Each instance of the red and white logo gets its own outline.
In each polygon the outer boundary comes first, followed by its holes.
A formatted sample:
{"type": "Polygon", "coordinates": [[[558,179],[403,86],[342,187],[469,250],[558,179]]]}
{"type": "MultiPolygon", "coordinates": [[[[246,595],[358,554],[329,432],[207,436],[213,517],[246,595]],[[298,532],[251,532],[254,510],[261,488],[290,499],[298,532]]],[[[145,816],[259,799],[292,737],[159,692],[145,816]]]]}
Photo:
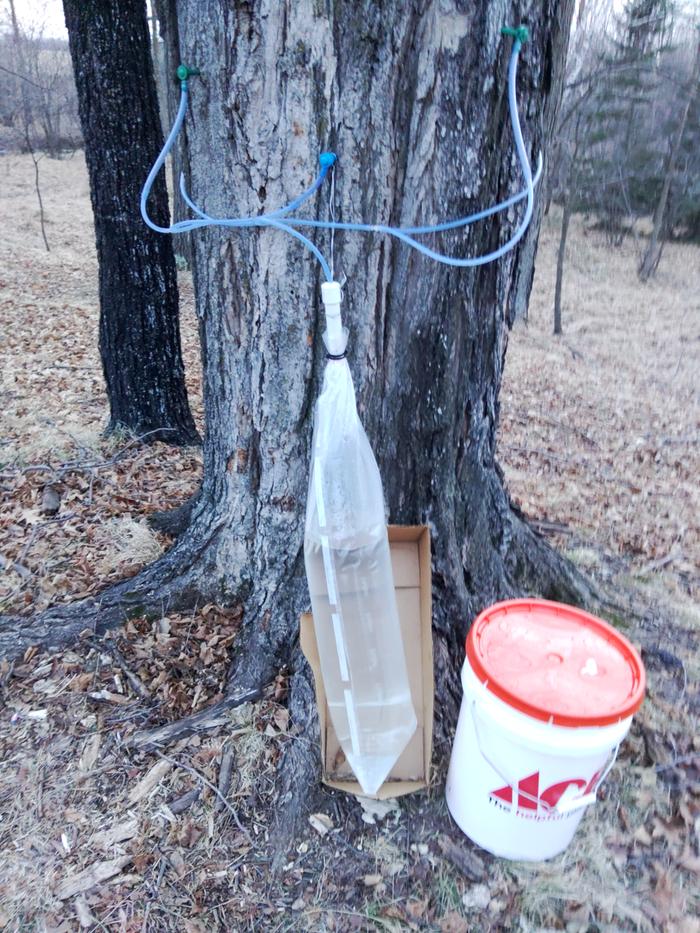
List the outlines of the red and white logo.
{"type": "MultiPolygon", "coordinates": [[[[537,771],[521,779],[517,786],[517,802],[516,813],[525,816],[531,816],[538,815],[543,818],[560,816],[555,809],[562,796],[569,787],[578,788],[581,792],[575,796],[582,796],[592,792],[600,776],[600,772],[596,772],[588,782],[582,778],[572,778],[556,782],[540,792],[540,773],[537,771]]],[[[513,788],[508,784],[491,792],[490,797],[493,803],[504,809],[512,810],[513,798],[513,788]]]]}

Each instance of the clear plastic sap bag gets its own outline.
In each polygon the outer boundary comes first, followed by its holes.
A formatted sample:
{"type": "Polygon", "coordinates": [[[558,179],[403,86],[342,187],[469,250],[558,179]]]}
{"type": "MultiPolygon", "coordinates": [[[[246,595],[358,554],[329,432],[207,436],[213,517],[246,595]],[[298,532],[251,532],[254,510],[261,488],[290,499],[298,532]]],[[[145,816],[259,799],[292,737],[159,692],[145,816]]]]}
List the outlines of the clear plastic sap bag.
{"type": "Polygon", "coordinates": [[[381,786],[418,726],[412,701],[394,589],[381,481],[377,464],[357,412],[354,388],[346,359],[329,360],[316,407],[305,535],[305,561],[321,668],[329,711],[339,742],[365,794],[374,794],[381,786]]]}

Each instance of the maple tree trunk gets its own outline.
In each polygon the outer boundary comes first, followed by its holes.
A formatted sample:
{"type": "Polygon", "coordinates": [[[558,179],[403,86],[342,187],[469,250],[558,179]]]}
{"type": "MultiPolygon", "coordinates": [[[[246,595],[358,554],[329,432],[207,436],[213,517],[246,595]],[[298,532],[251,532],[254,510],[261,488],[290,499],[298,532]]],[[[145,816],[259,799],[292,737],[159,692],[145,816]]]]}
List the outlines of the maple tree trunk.
{"type": "MultiPolygon", "coordinates": [[[[190,145],[193,200],[213,215],[248,215],[283,205],[310,183],[321,150],[338,152],[336,191],[339,217],[409,225],[457,216],[506,196],[521,185],[507,110],[506,73],[511,44],[500,35],[502,7],[492,0],[469,4],[336,4],[330,17],[309,2],[227,7],[178,0],[180,44],[203,77],[191,80],[190,145]]],[[[455,712],[464,633],[478,608],[523,590],[576,600],[578,581],[566,565],[538,539],[511,507],[495,457],[498,396],[515,296],[523,282],[531,285],[534,226],[519,248],[499,262],[474,270],[453,270],[426,260],[386,237],[340,234],[335,237],[335,268],[346,274],[344,322],[350,329],[349,357],[361,416],[379,462],[392,523],[428,523],[432,531],[436,651],[441,707],[449,720],[455,712]]],[[[234,233],[210,227],[194,238],[194,274],[203,345],[206,422],[203,487],[184,538],[207,540],[221,570],[219,598],[245,603],[246,668],[287,654],[297,639],[299,613],[309,605],[303,566],[303,537],[313,403],[324,366],[319,268],[298,243],[278,231],[234,233]]],[[[527,19],[533,35],[522,54],[518,80],[522,114],[533,163],[543,146],[559,96],[571,3],[532,4],[527,19]]],[[[519,211],[506,220],[444,237],[442,244],[449,251],[487,252],[512,234],[519,211]]],[[[319,195],[312,209],[325,218],[327,198],[319,195]]],[[[325,232],[315,239],[328,252],[325,232]]]]}
{"type": "MultiPolygon", "coordinates": [[[[177,2],[181,47],[203,78],[191,80],[190,147],[193,198],[210,214],[244,215],[283,205],[309,184],[323,149],[338,152],[337,211],[341,218],[414,225],[459,216],[508,196],[521,185],[507,110],[506,75],[511,42],[500,35],[504,6],[495,0],[456,4],[335,3],[330,14],[308,0],[273,4],[177,2]]],[[[509,331],[517,304],[531,287],[537,230],[535,223],[518,248],[496,263],[474,270],[447,269],[384,237],[340,234],[335,237],[335,269],[346,274],[344,322],[350,329],[349,360],[357,391],[359,411],[379,462],[391,523],[430,525],[432,545],[437,744],[443,753],[457,717],[465,633],[476,612],[494,600],[526,592],[580,603],[592,596],[584,580],[531,530],[511,504],[495,456],[498,398],[509,331]]],[[[319,269],[297,243],[278,231],[232,233],[212,227],[194,237],[194,275],[203,351],[203,383],[206,418],[203,483],[186,530],[167,554],[144,573],[82,606],[82,624],[100,629],[149,606],[192,607],[201,599],[243,606],[242,631],[231,665],[228,706],[255,695],[284,663],[291,663],[290,708],[294,725],[313,737],[314,703],[310,672],[298,649],[299,614],[310,606],[302,557],[313,405],[325,362],[319,269]]],[[[527,144],[533,160],[545,145],[559,99],[572,2],[526,3],[531,37],[521,56],[518,85],[527,144]]],[[[312,742],[291,742],[279,777],[288,833],[318,780],[312,742]]],[[[511,235],[522,209],[443,239],[437,244],[461,255],[488,252],[511,235]]],[[[69,609],[53,609],[40,620],[52,640],[76,618],[69,609]]],[[[162,743],[184,732],[177,723],[149,736],[162,743]]],[[[185,725],[193,730],[217,720],[205,712],[185,725]]],[[[319,196],[310,210],[326,217],[327,196],[319,196]]],[[[0,630],[0,655],[9,643],[0,630]]],[[[315,238],[327,250],[327,233],[315,238]]]]}
{"type": "MultiPolygon", "coordinates": [[[[99,331],[100,350],[110,406],[109,430],[121,427],[152,439],[180,445],[199,442],[188,404],[180,342],[176,272],[172,240],[148,230],[139,213],[141,186],[163,144],[144,0],[126,0],[116,3],[99,0],[64,0],[64,10],[76,83],[93,209],[99,269],[100,318],[99,331]]],[[[166,188],[162,177],[155,183],[150,204],[151,217],[162,226],[169,224],[166,188]]]]}

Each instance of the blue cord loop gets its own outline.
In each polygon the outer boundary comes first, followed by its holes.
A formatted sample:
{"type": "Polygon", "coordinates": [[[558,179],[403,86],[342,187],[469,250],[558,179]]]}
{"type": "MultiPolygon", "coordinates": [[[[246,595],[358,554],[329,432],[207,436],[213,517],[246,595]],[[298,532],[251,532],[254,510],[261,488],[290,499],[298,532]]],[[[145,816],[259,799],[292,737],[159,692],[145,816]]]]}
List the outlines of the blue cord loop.
{"type": "Polygon", "coordinates": [[[189,93],[188,76],[200,73],[183,65],[178,68],[177,75],[181,82],[181,97],[177,116],[163,148],[148,176],[141,194],[140,209],[145,223],[155,232],[176,234],[208,226],[235,228],[269,227],[281,230],[301,242],[318,260],[327,282],[332,280],[331,270],[324,256],[314,243],[294,227],[303,227],[391,235],[431,259],[452,267],[473,268],[495,261],[513,249],[525,233],[532,217],[534,204],[534,188],[540,180],[542,172],[542,158],[540,154],[534,178],[524,143],[517,107],[516,84],[518,57],[523,44],[530,37],[526,26],[515,27],[504,27],[502,32],[514,37],[508,72],[508,95],[510,119],[517,153],[525,185],[518,193],[495,205],[462,218],[433,225],[399,228],[388,225],[314,220],[289,216],[317,192],[338,159],[334,152],[322,152],[319,157],[320,172],[311,186],[287,205],[269,213],[251,217],[229,218],[215,218],[206,213],[192,201],[185,189],[184,176],[180,176],[180,188],[183,198],[196,217],[174,223],[169,227],[160,227],[148,217],[147,204],[153,183],[180,131],[187,110],[189,93]],[[523,200],[527,202],[522,219],[510,239],[495,250],[482,256],[463,258],[447,256],[430,248],[413,237],[464,227],[508,209],[523,200]]]}

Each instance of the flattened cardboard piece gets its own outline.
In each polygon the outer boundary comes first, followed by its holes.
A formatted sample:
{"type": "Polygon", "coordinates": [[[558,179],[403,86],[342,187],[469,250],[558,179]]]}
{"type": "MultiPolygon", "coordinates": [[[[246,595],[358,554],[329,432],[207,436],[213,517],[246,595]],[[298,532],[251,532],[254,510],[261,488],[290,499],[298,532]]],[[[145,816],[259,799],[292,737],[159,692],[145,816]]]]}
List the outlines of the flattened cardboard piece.
{"type": "MultiPolygon", "coordinates": [[[[388,532],[396,595],[413,703],[418,723],[416,731],[385,782],[374,796],[378,799],[386,799],[417,791],[429,785],[432,753],[434,687],[432,641],[432,596],[430,534],[426,526],[388,526],[388,532]]],[[[320,662],[311,613],[301,615],[300,639],[302,650],[313,671],[321,735],[322,781],[328,786],[353,794],[364,795],[341,749],[330,718],[320,668],[320,662]]]]}

